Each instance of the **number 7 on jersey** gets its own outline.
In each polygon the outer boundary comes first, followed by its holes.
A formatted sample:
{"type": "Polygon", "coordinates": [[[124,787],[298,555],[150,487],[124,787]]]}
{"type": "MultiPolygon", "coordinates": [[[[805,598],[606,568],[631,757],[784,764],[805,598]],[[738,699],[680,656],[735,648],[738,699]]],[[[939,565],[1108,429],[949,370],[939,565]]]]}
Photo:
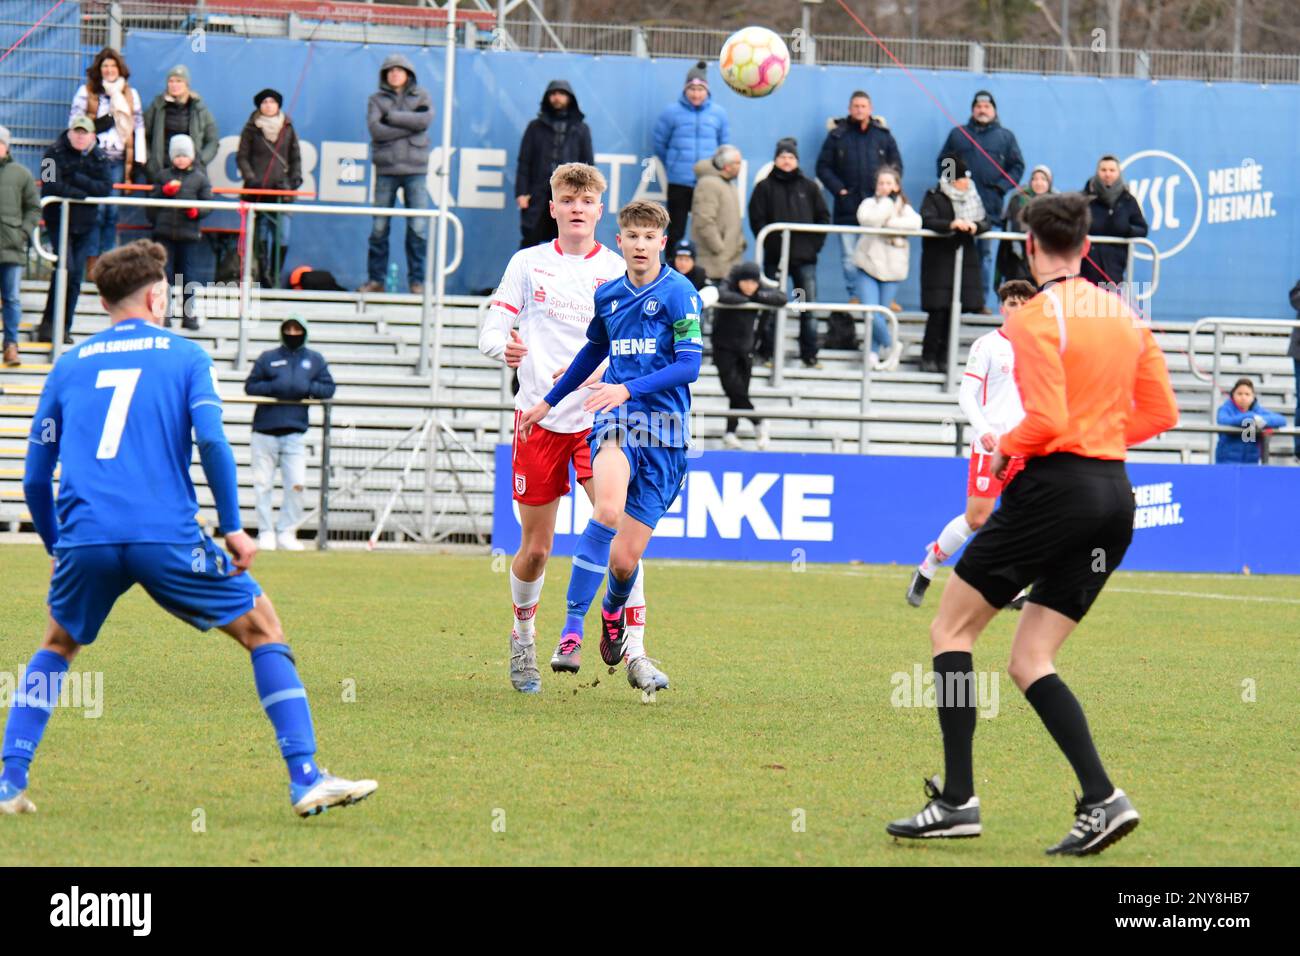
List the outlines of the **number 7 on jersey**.
{"type": "Polygon", "coordinates": [[[103,369],[99,371],[95,384],[95,388],[112,388],[113,392],[109,405],[96,457],[100,459],[114,459],[118,454],[121,437],[125,427],[131,401],[141,373],[141,368],[131,369],[103,369]]]}

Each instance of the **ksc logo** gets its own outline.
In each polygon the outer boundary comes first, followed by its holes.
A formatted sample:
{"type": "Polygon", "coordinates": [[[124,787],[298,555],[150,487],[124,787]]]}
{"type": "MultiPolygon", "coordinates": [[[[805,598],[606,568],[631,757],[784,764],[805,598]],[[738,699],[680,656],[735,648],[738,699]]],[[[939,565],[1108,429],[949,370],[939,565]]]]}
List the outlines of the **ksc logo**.
{"type": "MultiPolygon", "coordinates": [[[[1189,244],[1198,230],[1203,215],[1203,195],[1197,177],[1185,162],[1173,154],[1160,150],[1145,150],[1130,155],[1121,164],[1129,189],[1137,200],[1150,227],[1149,238],[1155,243],[1162,259],[1174,256],[1189,244]]],[[[1151,256],[1140,244],[1134,247],[1134,257],[1149,261],[1151,256]]]]}
{"type": "Polygon", "coordinates": [[[657,299],[652,298],[647,300],[644,306],[644,313],[647,315],[653,315],[657,313],[660,304],[657,299]]]}

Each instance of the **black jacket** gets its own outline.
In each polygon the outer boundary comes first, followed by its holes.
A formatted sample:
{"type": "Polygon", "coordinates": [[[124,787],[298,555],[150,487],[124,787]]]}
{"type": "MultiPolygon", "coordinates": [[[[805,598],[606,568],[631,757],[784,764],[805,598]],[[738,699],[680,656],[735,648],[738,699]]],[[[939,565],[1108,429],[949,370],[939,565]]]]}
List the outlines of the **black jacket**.
{"type": "MultiPolygon", "coordinates": [[[[748,206],[750,224],[755,236],[770,222],[787,222],[829,224],[830,217],[821,188],[797,168],[789,173],[774,167],[766,177],[754,186],[748,206]]],[[[790,242],[790,266],[803,265],[815,262],[826,238],[826,234],[792,232],[790,242]]],[[[781,236],[779,232],[769,236],[765,243],[763,264],[773,266],[779,263],[781,236]]]]}
{"type": "MultiPolygon", "coordinates": [[[[244,384],[246,395],[265,396],[287,401],[298,401],[309,398],[328,399],[334,395],[336,387],[326,361],[321,354],[306,347],[305,343],[293,351],[284,345],[263,352],[258,358],[244,384]]],[[[308,406],[300,405],[261,404],[256,407],[252,427],[255,432],[278,434],[308,431],[308,406]]],[[[299,318],[283,322],[280,330],[290,321],[295,321],[306,329],[306,323],[299,318]]]]}
{"type": "MultiPolygon", "coordinates": [[[[1294,360],[1300,362],[1300,327],[1292,329],[1287,355],[1294,360]]],[[[1296,317],[1300,320],[1300,281],[1298,281],[1290,292],[1290,303],[1293,310],[1297,313],[1296,317]]]]}
{"type": "Polygon", "coordinates": [[[955,153],[963,157],[970,167],[974,182],[992,224],[1000,226],[1004,197],[1013,184],[1020,182],[1025,170],[1025,164],[1015,135],[995,119],[986,124],[980,124],[971,119],[964,127],[951,130],[936,160],[936,175],[943,175],[942,157],[948,153],[955,153]],[[979,144],[979,150],[971,141],[979,144]]]}
{"type": "MultiPolygon", "coordinates": [[[[683,275],[689,280],[697,291],[703,288],[708,282],[707,275],[704,269],[697,265],[692,268],[690,272],[683,275]]],[[[668,266],[676,271],[674,266],[668,266]]]]}
{"type": "MultiPolygon", "coordinates": [[[[947,310],[951,305],[956,249],[963,248],[961,302],[963,312],[977,312],[984,304],[979,255],[974,237],[968,234],[952,232],[951,224],[955,217],[952,201],[936,186],[926,193],[920,210],[922,228],[948,234],[943,238],[922,238],[921,281],[921,307],[926,312],[947,310]]],[[[987,217],[977,224],[977,234],[989,231],[991,223],[987,217]]]]}
{"type": "Polygon", "coordinates": [[[858,225],[856,214],[862,200],[874,194],[876,172],[881,165],[893,165],[902,172],[902,162],[896,141],[881,119],[873,116],[865,131],[847,117],[838,120],[825,139],[815,167],[816,176],[832,194],[834,222],[838,224],[858,225]],[[848,189],[847,195],[840,196],[841,189],[848,189]]]}
{"type": "Polygon", "coordinates": [[[777,289],[760,285],[753,296],[747,297],[738,290],[735,278],[736,272],[734,266],[729,276],[718,284],[718,304],[713,311],[712,345],[715,355],[720,350],[729,350],[748,354],[753,351],[757,320],[766,313],[755,309],[725,308],[748,303],[754,303],[778,309],[787,303],[787,296],[777,289]]]}
{"type": "MultiPolygon", "coordinates": [[[[213,195],[209,181],[202,167],[194,163],[188,170],[180,170],[173,166],[164,169],[150,196],[156,199],[193,200],[210,201],[213,195]],[[179,191],[173,196],[164,195],[163,188],[171,180],[179,180],[181,184],[179,191]]],[[[151,207],[146,210],[155,236],[175,241],[197,241],[202,239],[200,222],[213,210],[202,208],[198,209],[198,216],[192,219],[187,216],[184,207],[169,208],[151,207]]]]}
{"type": "MultiPolygon", "coordinates": [[[[1125,238],[1145,237],[1148,233],[1148,225],[1136,199],[1126,188],[1118,197],[1113,208],[1107,207],[1093,189],[1093,183],[1091,179],[1083,191],[1090,199],[1091,224],[1089,230],[1089,235],[1125,238]]],[[[1115,244],[1094,244],[1082,264],[1081,277],[1095,283],[1113,282],[1118,283],[1124,281],[1127,262],[1127,246],[1115,244]]]]}
{"type": "MultiPolygon", "coordinates": [[[[1001,282],[1016,280],[1034,281],[1027,262],[1023,240],[1004,240],[999,242],[996,260],[996,270],[1001,282]]],[[[1023,224],[1018,217],[1028,204],[1030,197],[1018,190],[1008,199],[1003,227],[1005,231],[1024,231],[1023,224]]]]}
{"type": "MultiPolygon", "coordinates": [[[[112,180],[106,154],[97,144],[88,153],[81,153],[72,148],[66,130],[44,154],[41,171],[50,170],[51,175],[41,175],[41,197],[61,196],[73,199],[108,196],[111,190],[112,180]]],[[[69,235],[87,233],[95,224],[98,207],[94,205],[72,204],[69,208],[69,235]]],[[[61,219],[61,204],[49,204],[43,213],[49,238],[56,252],[61,219]]]]}
{"type": "MultiPolygon", "coordinates": [[[[237,164],[245,188],[255,188],[297,190],[303,182],[301,170],[301,152],[298,137],[291,120],[286,116],[276,145],[269,142],[254,122],[261,112],[255,109],[242,129],[237,155],[237,164]]],[[[278,197],[253,196],[248,199],[258,202],[277,201],[278,197]]]]}
{"type": "Polygon", "coordinates": [[[577,162],[594,165],[594,155],[590,131],[570,85],[564,80],[551,81],[543,95],[538,115],[528,124],[521,141],[516,169],[515,196],[531,196],[529,207],[521,212],[521,228],[531,231],[542,215],[549,215],[548,202],[551,194],[550,177],[557,167],[566,163],[577,162]],[[571,103],[568,109],[562,112],[553,111],[548,102],[549,94],[557,90],[569,93],[571,103]]]}

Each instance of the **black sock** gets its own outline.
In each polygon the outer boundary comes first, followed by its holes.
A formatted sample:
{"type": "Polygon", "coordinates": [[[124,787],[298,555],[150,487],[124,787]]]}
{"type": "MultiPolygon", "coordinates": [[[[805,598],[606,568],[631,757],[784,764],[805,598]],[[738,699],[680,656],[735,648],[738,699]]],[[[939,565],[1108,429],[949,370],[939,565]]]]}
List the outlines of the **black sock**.
{"type": "Polygon", "coordinates": [[[944,744],[945,762],[943,796],[944,802],[960,806],[974,796],[972,758],[973,738],[976,726],[976,697],[972,653],[951,651],[936,655],[933,660],[938,716],[944,744]]]}
{"type": "Polygon", "coordinates": [[[1042,677],[1025,690],[1025,696],[1073,767],[1082,788],[1082,798],[1085,803],[1096,803],[1110,796],[1114,788],[1105,771],[1094,745],[1083,710],[1077,699],[1056,673],[1042,677]]]}

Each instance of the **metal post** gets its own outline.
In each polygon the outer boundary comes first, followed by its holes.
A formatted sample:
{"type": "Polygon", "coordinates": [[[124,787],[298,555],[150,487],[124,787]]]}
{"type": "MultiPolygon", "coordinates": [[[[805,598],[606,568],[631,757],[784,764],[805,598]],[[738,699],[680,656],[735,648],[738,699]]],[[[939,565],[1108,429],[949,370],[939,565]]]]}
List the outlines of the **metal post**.
{"type": "Polygon", "coordinates": [[[801,26],[802,32],[800,40],[801,46],[801,62],[806,65],[811,65],[815,64],[814,46],[811,28],[811,6],[806,0],[802,4],[801,26]]]}
{"type": "Polygon", "coordinates": [[[123,44],[122,15],[121,4],[115,0],[108,5],[107,13],[108,17],[108,45],[114,49],[121,51],[123,44]]]}
{"type": "Polygon", "coordinates": [[[1067,72],[1070,60],[1070,47],[1069,0],[1062,0],[1061,19],[1061,72],[1067,72]]]}
{"type": "Polygon", "coordinates": [[[637,58],[644,59],[649,59],[649,48],[644,29],[639,26],[632,26],[632,55],[637,58]]]}
{"type": "Polygon", "coordinates": [[[1232,54],[1232,70],[1231,75],[1234,82],[1241,79],[1241,57],[1243,10],[1243,0],[1236,0],[1235,9],[1232,54]]]}
{"type": "MultiPolygon", "coordinates": [[[[781,307],[775,312],[772,349],[773,370],[770,384],[774,387],[782,387],[784,378],[784,348],[787,307],[781,307]]],[[[784,293],[787,286],[786,275],[787,277],[791,232],[787,229],[782,231],[781,255],[778,264],[778,273],[779,289],[784,293]]]]}
{"type": "MultiPolygon", "coordinates": [[[[1218,384],[1221,372],[1221,353],[1223,333],[1222,326],[1216,323],[1214,329],[1213,339],[1214,343],[1212,369],[1209,396],[1210,423],[1217,423],[1216,409],[1218,396],[1218,384]]],[[[1212,432],[1208,434],[1209,442],[1208,453],[1210,464],[1216,463],[1217,434],[1212,432]]]]}
{"type": "Polygon", "coordinates": [[[950,311],[950,323],[946,374],[945,381],[945,390],[950,391],[955,387],[957,358],[959,345],[962,283],[964,248],[959,245],[956,250],[954,270],[954,283],[950,311]]]}
{"type": "MultiPolygon", "coordinates": [[[[1136,282],[1136,277],[1134,271],[1134,252],[1135,244],[1131,241],[1125,243],[1126,251],[1126,262],[1124,275],[1120,277],[1120,282],[1136,282]]],[[[1127,302],[1131,304],[1137,301],[1136,294],[1125,297],[1127,302]]]]}
{"type": "Polygon", "coordinates": [[[972,41],[968,47],[968,69],[970,73],[980,74],[984,74],[985,56],[985,52],[982,44],[972,41]]]}
{"type": "MultiPolygon", "coordinates": [[[[862,362],[863,372],[862,387],[860,399],[860,410],[863,415],[869,415],[871,410],[870,388],[872,371],[870,359],[871,343],[871,312],[862,312],[866,328],[864,334],[862,350],[862,362]]],[[[868,422],[864,420],[860,422],[859,449],[859,454],[867,454],[869,445],[868,430],[868,422]]]]}
{"type": "Polygon", "coordinates": [[[58,245],[58,260],[56,272],[55,298],[51,324],[51,363],[56,362],[62,353],[65,324],[65,314],[68,291],[67,287],[68,275],[67,263],[68,255],[68,224],[70,208],[68,199],[61,199],[58,204],[61,212],[58,245]]]}
{"type": "Polygon", "coordinates": [[[248,330],[248,315],[251,310],[251,293],[254,250],[254,241],[256,226],[256,210],[250,207],[246,209],[244,240],[244,253],[241,269],[237,351],[234,368],[238,371],[243,371],[246,362],[248,330]]]}
{"type": "MultiPolygon", "coordinates": [[[[444,77],[441,158],[441,172],[434,284],[432,351],[430,370],[431,397],[436,401],[439,396],[439,379],[441,356],[442,317],[446,291],[446,257],[447,225],[450,196],[452,113],[454,106],[455,60],[456,51],[454,41],[458,0],[450,0],[447,7],[447,38],[444,77]]],[[[424,329],[428,327],[430,302],[428,278],[425,279],[421,342],[424,343],[424,329]]],[[[420,369],[425,368],[428,355],[421,344],[420,369]]],[[[428,253],[426,248],[426,277],[428,272],[428,253]]]]}
{"type": "Polygon", "coordinates": [[[331,479],[332,409],[332,404],[327,401],[322,403],[323,414],[322,433],[320,510],[317,535],[317,551],[328,550],[329,495],[331,479]]]}

